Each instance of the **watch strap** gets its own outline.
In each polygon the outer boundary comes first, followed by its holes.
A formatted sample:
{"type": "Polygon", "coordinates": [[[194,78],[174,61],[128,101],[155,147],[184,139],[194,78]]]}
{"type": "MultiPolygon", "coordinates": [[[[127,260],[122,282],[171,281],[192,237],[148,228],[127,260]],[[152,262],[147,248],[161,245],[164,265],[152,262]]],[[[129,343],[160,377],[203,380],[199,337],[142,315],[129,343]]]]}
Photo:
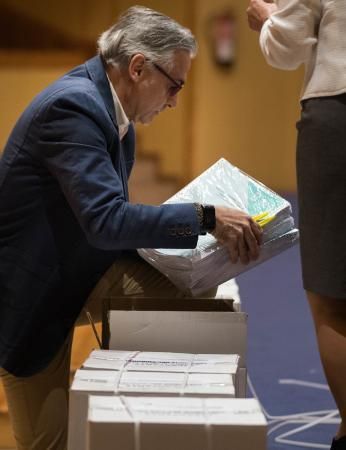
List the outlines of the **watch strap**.
{"type": "Polygon", "coordinates": [[[208,232],[212,232],[215,228],[216,225],[215,208],[213,205],[203,205],[199,203],[194,203],[200,227],[200,235],[204,235],[208,232]]]}

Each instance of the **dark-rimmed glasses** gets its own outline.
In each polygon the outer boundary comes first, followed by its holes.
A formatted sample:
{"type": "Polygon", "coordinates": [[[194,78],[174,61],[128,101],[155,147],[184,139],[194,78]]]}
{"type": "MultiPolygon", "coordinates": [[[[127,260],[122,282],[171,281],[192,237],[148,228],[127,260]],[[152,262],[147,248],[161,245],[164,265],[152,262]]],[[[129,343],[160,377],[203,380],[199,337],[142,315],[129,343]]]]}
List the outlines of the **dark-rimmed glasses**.
{"type": "Polygon", "coordinates": [[[162,74],[174,84],[169,89],[169,95],[173,97],[174,96],[183,88],[185,83],[184,82],[180,80],[176,80],[167,73],[161,66],[156,63],[151,61],[152,65],[162,74]]]}

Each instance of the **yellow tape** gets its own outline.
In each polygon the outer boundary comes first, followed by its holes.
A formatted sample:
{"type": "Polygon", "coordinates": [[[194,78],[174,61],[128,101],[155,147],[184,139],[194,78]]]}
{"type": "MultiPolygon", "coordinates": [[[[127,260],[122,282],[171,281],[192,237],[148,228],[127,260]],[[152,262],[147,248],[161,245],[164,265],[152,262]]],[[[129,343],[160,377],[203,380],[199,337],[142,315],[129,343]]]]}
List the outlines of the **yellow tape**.
{"type": "Polygon", "coordinates": [[[269,212],[267,211],[264,212],[259,214],[251,217],[263,228],[266,224],[267,224],[271,222],[276,217],[275,215],[271,216],[269,216],[269,212]]]}
{"type": "Polygon", "coordinates": [[[271,221],[275,219],[276,216],[274,215],[272,216],[271,216],[265,219],[258,222],[257,222],[260,226],[261,227],[263,228],[266,224],[270,223],[271,221]]]}
{"type": "Polygon", "coordinates": [[[258,221],[262,219],[268,215],[270,213],[267,211],[264,212],[257,215],[251,217],[256,221],[258,221]]]}

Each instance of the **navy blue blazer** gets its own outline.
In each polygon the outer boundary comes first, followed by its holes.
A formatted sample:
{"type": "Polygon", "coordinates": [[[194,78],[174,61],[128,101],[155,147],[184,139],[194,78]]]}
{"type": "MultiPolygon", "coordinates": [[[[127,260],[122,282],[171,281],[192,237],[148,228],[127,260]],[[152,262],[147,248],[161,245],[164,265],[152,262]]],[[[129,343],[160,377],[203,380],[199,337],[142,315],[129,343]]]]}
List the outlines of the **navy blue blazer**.
{"type": "Polygon", "coordinates": [[[150,206],[129,203],[127,182],[134,160],[135,137],[132,124],[126,137],[120,142],[111,92],[102,59],[98,56],[72,70],[47,88],[36,97],[20,117],[9,138],[0,161],[0,366],[18,376],[28,376],[38,372],[50,362],[65,340],[92,289],[105,271],[119,257],[121,250],[141,248],[195,248],[198,239],[199,225],[193,204],[150,206]]]}

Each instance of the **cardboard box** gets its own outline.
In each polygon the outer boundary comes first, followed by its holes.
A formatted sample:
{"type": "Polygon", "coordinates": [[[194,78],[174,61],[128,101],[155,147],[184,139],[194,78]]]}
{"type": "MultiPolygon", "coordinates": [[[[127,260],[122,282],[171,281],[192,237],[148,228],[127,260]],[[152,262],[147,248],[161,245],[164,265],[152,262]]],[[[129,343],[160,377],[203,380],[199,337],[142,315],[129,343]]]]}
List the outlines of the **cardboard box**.
{"type": "Polygon", "coordinates": [[[89,396],[87,443],[88,450],[227,450],[266,450],[266,442],[267,424],[258,402],[254,399],[216,399],[156,397],[109,397],[89,396]]]}
{"type": "Polygon", "coordinates": [[[76,372],[70,391],[69,406],[69,423],[68,450],[84,450],[86,446],[86,431],[88,404],[88,395],[114,396],[119,394],[126,395],[146,395],[181,396],[186,395],[216,397],[235,397],[235,391],[232,374],[223,373],[206,373],[156,372],[149,371],[145,372],[104,370],[89,370],[83,369],[76,372]]]}
{"type": "Polygon", "coordinates": [[[234,312],[232,299],[196,298],[130,298],[109,298],[104,300],[103,331],[102,341],[104,349],[123,349],[137,351],[148,351],[211,354],[236,354],[240,356],[239,367],[246,368],[247,328],[247,314],[242,312],[234,312]]]}

